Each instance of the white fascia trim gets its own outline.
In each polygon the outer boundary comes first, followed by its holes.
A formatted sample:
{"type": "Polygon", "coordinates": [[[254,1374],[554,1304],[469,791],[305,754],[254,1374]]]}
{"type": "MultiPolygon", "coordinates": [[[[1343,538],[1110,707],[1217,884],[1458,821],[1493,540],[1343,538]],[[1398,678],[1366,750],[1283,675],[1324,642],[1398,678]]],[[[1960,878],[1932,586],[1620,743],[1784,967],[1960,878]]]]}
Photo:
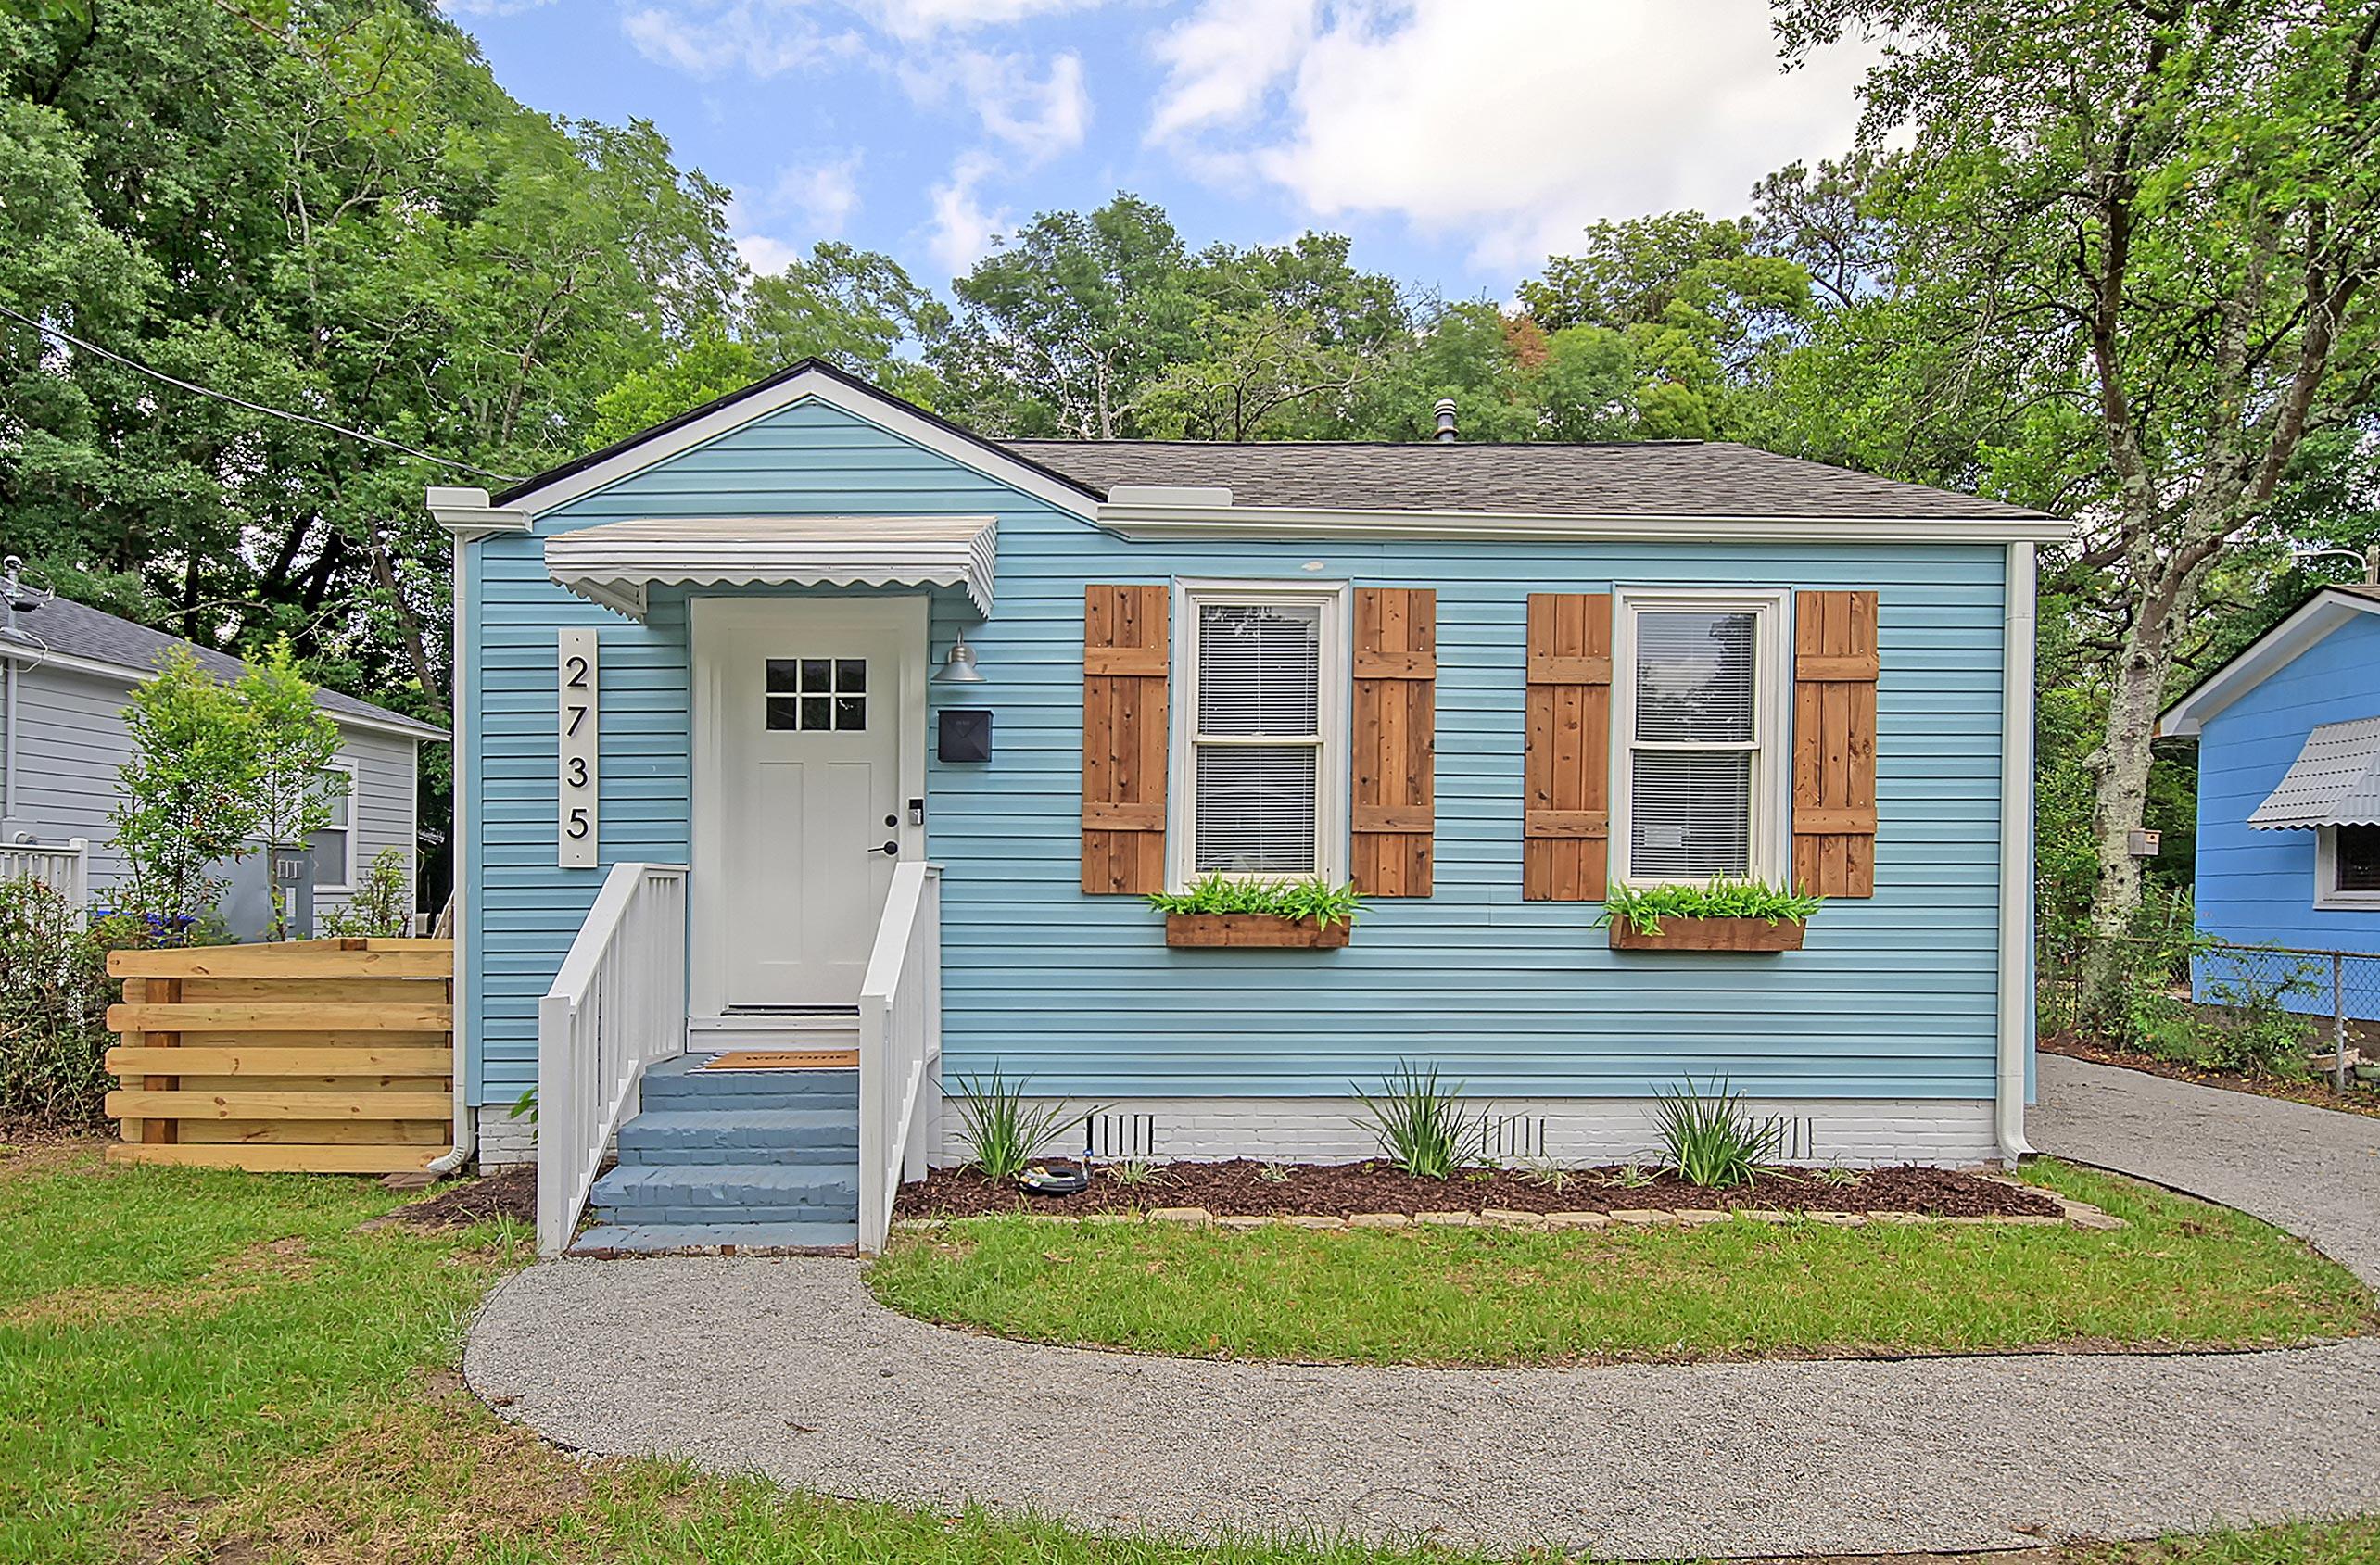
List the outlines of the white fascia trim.
{"type": "Polygon", "coordinates": [[[815,369],[739,399],[665,434],[641,442],[606,460],[513,496],[506,508],[532,520],[804,400],[818,400],[1086,522],[1094,521],[1100,502],[1032,465],[952,431],[886,393],[857,389],[815,369]]]}
{"type": "Polygon", "coordinates": [[[425,502],[435,520],[461,543],[500,534],[525,533],[531,528],[529,512],[516,508],[495,508],[486,488],[431,486],[426,490],[425,502]]]}
{"type": "MultiPolygon", "coordinates": [[[[44,667],[96,675],[123,682],[128,688],[147,681],[156,672],[108,661],[34,649],[20,652],[8,648],[8,657],[27,670],[44,667]]],[[[446,741],[449,735],[429,724],[419,724],[396,716],[375,717],[326,708],[319,709],[343,728],[354,728],[420,740],[446,741]]]]}
{"type": "Polygon", "coordinates": [[[2034,735],[2034,670],[2037,626],[2035,549],[2029,541],[2008,545],[2005,587],[1998,953],[1994,1127],[2001,1155],[2009,1167],[2032,1151],[2025,1134],[2025,1098],[2028,1046],[2036,1008],[2031,966],[2033,940],[2034,735]]]}
{"type": "Polygon", "coordinates": [[[1985,544],[2063,541],[2073,528],[2063,520],[1715,517],[1682,515],[1600,515],[1236,506],[1158,506],[1111,502],[1097,507],[1097,524],[1130,542],[1227,537],[1282,539],[1329,537],[1471,539],[1488,541],[1589,542],[1729,541],[1773,542],[1922,542],[1985,544]]]}
{"type": "Polygon", "coordinates": [[[2196,738],[2208,721],[2336,629],[2360,614],[2380,615],[2380,602],[2355,595],[2326,590],[2306,603],[2160,714],[2156,732],[2159,738],[2196,738]]]}

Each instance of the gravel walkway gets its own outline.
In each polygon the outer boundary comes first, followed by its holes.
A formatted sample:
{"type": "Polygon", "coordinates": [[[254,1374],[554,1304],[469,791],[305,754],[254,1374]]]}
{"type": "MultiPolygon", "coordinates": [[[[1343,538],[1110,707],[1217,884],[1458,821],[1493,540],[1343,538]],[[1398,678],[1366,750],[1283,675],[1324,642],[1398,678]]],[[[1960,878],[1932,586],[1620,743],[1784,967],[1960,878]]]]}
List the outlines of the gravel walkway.
{"type": "MultiPolygon", "coordinates": [[[[1261,1366],[1137,1357],[983,1339],[932,1328],[875,1306],[849,1260],[670,1258],[544,1263],[500,1286],[473,1330],[464,1369],[475,1389],[548,1437],[593,1454],[667,1454],[832,1493],[954,1509],[971,1499],[1099,1527],[1209,1537],[1226,1530],[1421,1537],[1507,1550],[1553,1544],[1620,1559],[2001,1548],[2073,1536],[2114,1537],[2380,1509],[2380,1481],[2361,1456],[2380,1445],[2380,1340],[2299,1351],[2179,1357],[2025,1356],[1956,1359],[1476,1370],[1261,1366]]],[[[2380,1229],[2368,1215],[2380,1193],[2371,1122],[2229,1094],[2044,1056],[2037,1139],[2047,1149],[2229,1198],[2317,1237],[2369,1277],[2380,1256],[2380,1229]],[[2268,1128],[2272,1108],[2325,1121],[2268,1128]],[[2318,1159],[2314,1174],[2288,1172],[2298,1155],[2318,1159]]]]}
{"type": "Polygon", "coordinates": [[[2375,1286],[2380,1286],[2380,1119],[2195,1084],[2045,1053],[2038,1057],[2038,1104],[2028,1117],[2028,1136],[2041,1152],[2132,1174],[2247,1210],[2303,1237],[2375,1286]]]}

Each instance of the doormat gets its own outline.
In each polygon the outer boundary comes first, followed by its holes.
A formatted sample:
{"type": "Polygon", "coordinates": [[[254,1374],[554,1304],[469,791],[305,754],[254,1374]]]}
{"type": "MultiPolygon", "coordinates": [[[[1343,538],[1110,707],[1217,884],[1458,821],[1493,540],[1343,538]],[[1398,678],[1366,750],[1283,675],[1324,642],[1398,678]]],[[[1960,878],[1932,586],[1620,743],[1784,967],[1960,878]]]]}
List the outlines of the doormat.
{"type": "Polygon", "coordinates": [[[856,1049],[796,1051],[778,1050],[730,1050],[697,1067],[703,1070],[787,1070],[855,1068],[859,1061],[856,1049]]]}

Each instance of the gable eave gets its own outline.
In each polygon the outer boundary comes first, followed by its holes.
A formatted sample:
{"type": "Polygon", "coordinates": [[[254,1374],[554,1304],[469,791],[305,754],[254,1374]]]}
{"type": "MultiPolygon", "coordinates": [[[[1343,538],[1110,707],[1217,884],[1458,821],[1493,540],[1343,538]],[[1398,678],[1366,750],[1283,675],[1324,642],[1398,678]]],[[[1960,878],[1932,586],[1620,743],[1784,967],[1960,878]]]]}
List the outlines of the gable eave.
{"type": "Polygon", "coordinates": [[[2159,714],[2156,733],[2158,738],[2194,738],[2201,732],[2205,724],[2345,625],[2362,615],[2380,615],[2380,600],[2325,587],[2282,621],[2207,676],[2159,714]]]}
{"type": "Polygon", "coordinates": [[[1104,497],[1080,483],[822,360],[812,359],[495,494],[491,506],[533,520],[807,399],[821,401],[1087,522],[1093,519],[1104,497]]]}

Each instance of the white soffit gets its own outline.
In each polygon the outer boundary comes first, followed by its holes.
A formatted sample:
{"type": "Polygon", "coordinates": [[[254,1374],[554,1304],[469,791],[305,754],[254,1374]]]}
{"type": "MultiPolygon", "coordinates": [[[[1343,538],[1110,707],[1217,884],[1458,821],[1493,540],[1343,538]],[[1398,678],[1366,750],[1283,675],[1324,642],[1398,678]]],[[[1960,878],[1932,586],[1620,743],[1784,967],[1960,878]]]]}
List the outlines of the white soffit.
{"type": "Polygon", "coordinates": [[[2358,591],[2333,587],[2319,592],[2273,628],[2234,656],[2159,715],[2158,737],[2194,737],[2200,733],[2205,723],[2339,627],[2363,614],[2380,614],[2380,599],[2358,591]]]}
{"type": "Polygon", "coordinates": [[[2380,825],[2380,717],[2321,725],[2311,729],[2300,752],[2283,780],[2248,818],[2249,827],[2261,829],[2299,829],[2345,825],[2380,825]]]}
{"type": "Polygon", "coordinates": [[[641,621],[653,586],[939,586],[963,588],[983,616],[990,617],[994,595],[995,522],[987,516],[924,518],[829,517],[634,520],[601,524],[551,536],[545,544],[546,566],[553,581],[577,595],[641,621]]]}

